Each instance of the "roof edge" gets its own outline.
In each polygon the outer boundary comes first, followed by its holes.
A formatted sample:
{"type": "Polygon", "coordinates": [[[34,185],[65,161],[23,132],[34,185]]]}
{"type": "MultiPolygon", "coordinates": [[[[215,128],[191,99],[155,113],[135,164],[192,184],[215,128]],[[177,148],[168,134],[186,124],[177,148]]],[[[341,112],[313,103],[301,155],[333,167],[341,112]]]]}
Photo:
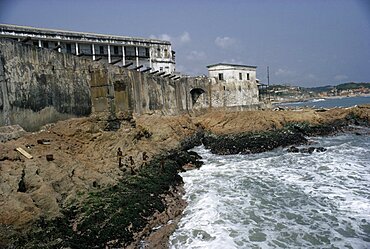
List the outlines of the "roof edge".
{"type": "Polygon", "coordinates": [[[207,68],[210,68],[211,67],[223,65],[228,66],[243,67],[253,68],[257,68],[257,66],[253,66],[247,65],[238,64],[222,63],[218,63],[216,64],[212,64],[207,66],[207,68]]]}
{"type": "Polygon", "coordinates": [[[20,30],[26,30],[33,31],[31,30],[42,32],[59,33],[63,33],[67,35],[69,34],[72,35],[81,35],[94,36],[98,38],[114,39],[121,40],[128,40],[149,41],[171,45],[172,45],[170,41],[157,39],[128,36],[113,35],[88,32],[84,32],[65,30],[57,29],[41,28],[35,27],[10,24],[0,23],[0,28],[4,28],[20,30]]]}

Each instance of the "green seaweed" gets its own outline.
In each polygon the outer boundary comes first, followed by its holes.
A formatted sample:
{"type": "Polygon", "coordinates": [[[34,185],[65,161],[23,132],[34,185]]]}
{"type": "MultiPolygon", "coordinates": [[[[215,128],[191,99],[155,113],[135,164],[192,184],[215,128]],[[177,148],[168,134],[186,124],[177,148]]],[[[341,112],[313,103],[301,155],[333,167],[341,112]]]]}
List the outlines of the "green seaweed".
{"type": "Polygon", "coordinates": [[[63,247],[78,248],[103,248],[108,245],[111,247],[123,247],[128,245],[133,242],[134,233],[142,230],[146,225],[149,218],[157,211],[161,212],[165,210],[165,205],[162,200],[163,196],[169,189],[171,185],[176,185],[182,183],[182,179],[178,174],[179,170],[184,163],[189,162],[190,156],[183,152],[174,152],[171,154],[153,159],[150,164],[135,175],[129,175],[113,186],[92,192],[79,203],[75,203],[62,211],[64,216],[51,220],[40,219],[35,225],[32,230],[23,236],[15,239],[13,245],[17,248],[59,248],[63,247]]]}

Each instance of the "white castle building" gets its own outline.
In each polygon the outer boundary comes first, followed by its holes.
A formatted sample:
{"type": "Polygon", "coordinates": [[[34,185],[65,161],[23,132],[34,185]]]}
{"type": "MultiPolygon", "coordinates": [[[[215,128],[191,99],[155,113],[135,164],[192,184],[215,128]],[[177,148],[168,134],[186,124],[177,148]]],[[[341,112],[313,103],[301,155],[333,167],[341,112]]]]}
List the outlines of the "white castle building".
{"type": "Polygon", "coordinates": [[[97,61],[99,60],[116,65],[140,69],[162,72],[169,74],[175,72],[175,53],[171,48],[171,44],[169,41],[154,39],[148,39],[132,37],[100,34],[59,30],[38,28],[4,24],[0,24],[0,37],[14,39],[24,43],[49,49],[53,49],[63,53],[68,53],[83,57],[87,57],[97,61]]]}

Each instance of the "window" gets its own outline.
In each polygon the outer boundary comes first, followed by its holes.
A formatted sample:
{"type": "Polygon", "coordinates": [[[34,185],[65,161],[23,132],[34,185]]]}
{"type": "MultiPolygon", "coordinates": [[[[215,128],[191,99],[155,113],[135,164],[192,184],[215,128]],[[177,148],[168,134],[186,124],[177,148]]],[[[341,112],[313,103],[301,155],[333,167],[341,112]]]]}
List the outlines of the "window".
{"type": "Polygon", "coordinates": [[[149,58],[149,48],[143,47],[138,47],[139,58],[140,57],[145,58],[149,58]]]}
{"type": "Polygon", "coordinates": [[[168,50],[166,49],[164,49],[164,58],[168,58],[169,57],[168,52],[168,50]]]}
{"type": "Polygon", "coordinates": [[[35,46],[39,46],[39,45],[38,41],[33,41],[33,45],[35,46]]]}
{"type": "Polygon", "coordinates": [[[104,47],[103,46],[99,46],[99,52],[102,56],[104,53],[104,47]]]}
{"type": "Polygon", "coordinates": [[[250,80],[250,75],[251,74],[247,73],[247,80],[250,80]]]}
{"type": "Polygon", "coordinates": [[[47,41],[43,41],[42,44],[43,47],[45,48],[49,48],[49,45],[47,41]]]}
{"type": "Polygon", "coordinates": [[[169,67],[167,66],[166,65],[165,70],[168,74],[169,70],[169,67]]]}
{"type": "Polygon", "coordinates": [[[160,72],[163,72],[163,67],[160,67],[160,72]]]}
{"type": "Polygon", "coordinates": [[[72,52],[71,45],[72,44],[66,44],[66,49],[67,53],[71,53],[72,52]]]}
{"type": "Polygon", "coordinates": [[[114,46],[114,53],[116,56],[119,52],[118,47],[116,46],[114,46]]]}
{"type": "Polygon", "coordinates": [[[135,57],[136,55],[136,51],[135,47],[131,46],[127,46],[129,47],[125,47],[125,56],[129,58],[131,57],[135,57]]]}
{"type": "Polygon", "coordinates": [[[242,73],[239,73],[239,80],[242,80],[242,73]]]}
{"type": "Polygon", "coordinates": [[[223,73],[219,73],[218,76],[219,81],[220,80],[224,80],[223,73]]]}

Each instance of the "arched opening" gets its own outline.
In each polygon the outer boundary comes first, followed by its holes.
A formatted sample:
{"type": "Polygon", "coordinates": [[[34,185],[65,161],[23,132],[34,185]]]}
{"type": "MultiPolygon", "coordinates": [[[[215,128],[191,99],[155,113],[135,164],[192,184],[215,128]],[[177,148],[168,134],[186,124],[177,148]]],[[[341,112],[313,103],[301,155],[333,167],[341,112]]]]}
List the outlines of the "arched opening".
{"type": "Polygon", "coordinates": [[[206,91],[200,88],[195,88],[190,91],[190,92],[192,99],[192,104],[194,105],[200,96],[202,94],[206,91]]]}

